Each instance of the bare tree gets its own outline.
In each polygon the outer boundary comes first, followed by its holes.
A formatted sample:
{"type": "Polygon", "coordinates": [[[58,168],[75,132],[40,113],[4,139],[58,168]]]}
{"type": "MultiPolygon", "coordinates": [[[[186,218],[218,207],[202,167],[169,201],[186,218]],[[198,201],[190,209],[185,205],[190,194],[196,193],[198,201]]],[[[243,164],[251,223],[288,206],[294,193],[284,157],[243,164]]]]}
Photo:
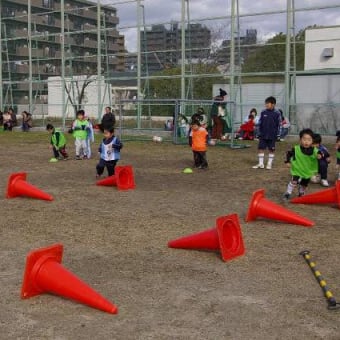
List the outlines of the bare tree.
{"type": "Polygon", "coordinates": [[[91,75],[86,75],[86,77],[84,80],[82,79],[71,80],[68,84],[65,81],[65,90],[67,94],[69,102],[70,102],[73,107],[75,115],[76,115],[77,111],[81,109],[82,109],[85,96],[85,91],[86,89],[94,80],[91,75]]]}

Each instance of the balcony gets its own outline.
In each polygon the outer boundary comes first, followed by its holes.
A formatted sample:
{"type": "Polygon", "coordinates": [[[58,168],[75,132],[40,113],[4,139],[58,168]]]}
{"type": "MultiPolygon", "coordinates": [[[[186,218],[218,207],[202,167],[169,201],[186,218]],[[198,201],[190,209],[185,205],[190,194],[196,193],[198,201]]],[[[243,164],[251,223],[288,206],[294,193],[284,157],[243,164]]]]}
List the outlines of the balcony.
{"type": "MultiPolygon", "coordinates": [[[[28,47],[24,46],[25,47],[18,47],[16,48],[16,52],[17,56],[22,57],[20,56],[27,57],[28,57],[29,53],[29,51],[28,47]]],[[[44,54],[42,49],[32,49],[32,57],[43,57],[43,53],[44,54]]]]}
{"type": "Polygon", "coordinates": [[[98,44],[97,41],[85,38],[84,43],[84,47],[93,48],[97,48],[98,44]]]}

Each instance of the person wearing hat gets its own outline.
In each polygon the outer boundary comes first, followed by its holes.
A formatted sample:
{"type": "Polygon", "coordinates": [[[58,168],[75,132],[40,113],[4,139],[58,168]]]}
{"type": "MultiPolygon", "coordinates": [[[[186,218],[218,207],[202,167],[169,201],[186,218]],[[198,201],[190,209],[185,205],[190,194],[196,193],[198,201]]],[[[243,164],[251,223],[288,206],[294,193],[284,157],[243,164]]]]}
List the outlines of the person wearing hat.
{"type": "Polygon", "coordinates": [[[211,109],[210,116],[211,116],[210,123],[213,126],[210,126],[211,134],[211,139],[221,139],[227,132],[231,132],[231,123],[229,120],[230,117],[226,111],[226,106],[225,97],[227,96],[227,92],[221,88],[219,90],[219,95],[213,98],[214,102],[211,109]]]}

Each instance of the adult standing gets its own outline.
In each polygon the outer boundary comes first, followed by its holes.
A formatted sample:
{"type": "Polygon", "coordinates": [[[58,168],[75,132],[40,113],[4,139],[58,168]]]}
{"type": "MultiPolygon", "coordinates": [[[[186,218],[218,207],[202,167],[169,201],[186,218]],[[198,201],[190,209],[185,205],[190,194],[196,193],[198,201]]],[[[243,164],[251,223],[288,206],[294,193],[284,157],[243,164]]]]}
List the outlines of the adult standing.
{"type": "Polygon", "coordinates": [[[105,112],[102,118],[100,126],[100,129],[103,133],[104,129],[106,129],[110,130],[110,129],[114,128],[116,120],[114,113],[112,111],[111,107],[106,107],[105,110],[105,112]]]}

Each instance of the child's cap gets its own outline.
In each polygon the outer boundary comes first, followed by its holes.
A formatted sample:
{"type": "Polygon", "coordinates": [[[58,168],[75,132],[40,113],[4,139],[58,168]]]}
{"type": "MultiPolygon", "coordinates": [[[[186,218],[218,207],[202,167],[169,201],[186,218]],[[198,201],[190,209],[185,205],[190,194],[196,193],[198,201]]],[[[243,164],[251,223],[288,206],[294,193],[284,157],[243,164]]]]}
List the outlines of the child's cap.
{"type": "Polygon", "coordinates": [[[46,130],[50,130],[54,129],[54,126],[51,124],[47,124],[46,126],[46,130]]]}

